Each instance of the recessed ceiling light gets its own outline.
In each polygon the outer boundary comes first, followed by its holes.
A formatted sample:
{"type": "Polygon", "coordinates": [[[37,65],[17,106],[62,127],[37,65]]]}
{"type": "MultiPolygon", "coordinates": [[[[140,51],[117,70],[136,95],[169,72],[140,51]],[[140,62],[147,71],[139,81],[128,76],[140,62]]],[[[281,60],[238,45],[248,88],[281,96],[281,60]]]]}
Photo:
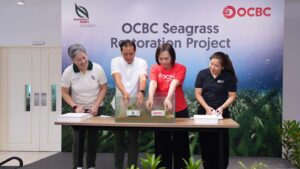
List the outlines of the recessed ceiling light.
{"type": "Polygon", "coordinates": [[[24,0],[19,0],[17,3],[17,5],[24,5],[24,3],[25,5],[24,0]]]}

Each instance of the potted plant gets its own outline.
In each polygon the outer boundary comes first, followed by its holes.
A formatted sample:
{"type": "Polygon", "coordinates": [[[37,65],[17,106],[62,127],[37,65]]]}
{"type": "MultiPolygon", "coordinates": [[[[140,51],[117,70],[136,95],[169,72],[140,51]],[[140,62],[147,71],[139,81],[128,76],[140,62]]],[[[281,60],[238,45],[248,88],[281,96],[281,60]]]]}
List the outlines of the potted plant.
{"type": "Polygon", "coordinates": [[[143,169],[165,169],[165,167],[160,167],[158,168],[158,166],[161,161],[161,156],[155,157],[155,154],[149,155],[150,154],[146,154],[146,158],[141,158],[141,164],[143,168],[143,169]]]}
{"type": "Polygon", "coordinates": [[[281,138],[282,146],[284,149],[283,154],[284,158],[285,158],[291,162],[295,167],[300,168],[300,122],[295,120],[284,120],[282,124],[282,126],[279,130],[280,135],[281,133],[281,138]]]}
{"type": "Polygon", "coordinates": [[[183,160],[186,166],[185,169],[200,169],[200,165],[201,166],[203,162],[204,161],[200,160],[195,161],[193,157],[190,157],[188,161],[187,162],[184,158],[183,160]]]}
{"type": "Polygon", "coordinates": [[[139,167],[136,167],[132,164],[130,167],[126,167],[126,169],[139,169],[139,167]]]}

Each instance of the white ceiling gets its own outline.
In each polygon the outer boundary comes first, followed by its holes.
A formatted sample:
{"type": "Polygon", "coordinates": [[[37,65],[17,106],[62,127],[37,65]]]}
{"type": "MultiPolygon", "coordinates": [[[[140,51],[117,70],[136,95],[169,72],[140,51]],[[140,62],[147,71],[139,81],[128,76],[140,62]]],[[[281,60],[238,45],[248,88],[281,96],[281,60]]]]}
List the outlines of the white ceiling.
{"type": "MultiPolygon", "coordinates": [[[[61,0],[24,0],[26,6],[60,6],[61,4],[61,0]]],[[[15,6],[19,0],[0,0],[0,6],[15,6]]]]}

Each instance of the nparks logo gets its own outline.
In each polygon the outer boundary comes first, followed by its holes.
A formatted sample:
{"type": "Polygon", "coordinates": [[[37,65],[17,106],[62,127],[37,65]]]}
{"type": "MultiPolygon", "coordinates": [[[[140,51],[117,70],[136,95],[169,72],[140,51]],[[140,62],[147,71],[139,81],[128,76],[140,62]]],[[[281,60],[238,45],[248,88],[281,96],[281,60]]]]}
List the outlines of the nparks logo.
{"type": "Polygon", "coordinates": [[[89,13],[87,9],[85,7],[81,6],[80,6],[75,3],[75,12],[78,17],[79,18],[73,18],[74,21],[79,21],[80,25],[80,27],[94,27],[95,25],[96,24],[91,24],[90,22],[89,13]]]}

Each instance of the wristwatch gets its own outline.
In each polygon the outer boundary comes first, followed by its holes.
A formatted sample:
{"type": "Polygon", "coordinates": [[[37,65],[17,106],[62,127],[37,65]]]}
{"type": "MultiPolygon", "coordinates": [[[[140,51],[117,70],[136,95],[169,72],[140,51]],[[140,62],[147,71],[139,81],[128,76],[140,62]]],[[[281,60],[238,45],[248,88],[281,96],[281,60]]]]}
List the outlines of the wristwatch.
{"type": "Polygon", "coordinates": [[[141,92],[145,97],[145,90],[139,90],[139,92],[141,92]]]}

